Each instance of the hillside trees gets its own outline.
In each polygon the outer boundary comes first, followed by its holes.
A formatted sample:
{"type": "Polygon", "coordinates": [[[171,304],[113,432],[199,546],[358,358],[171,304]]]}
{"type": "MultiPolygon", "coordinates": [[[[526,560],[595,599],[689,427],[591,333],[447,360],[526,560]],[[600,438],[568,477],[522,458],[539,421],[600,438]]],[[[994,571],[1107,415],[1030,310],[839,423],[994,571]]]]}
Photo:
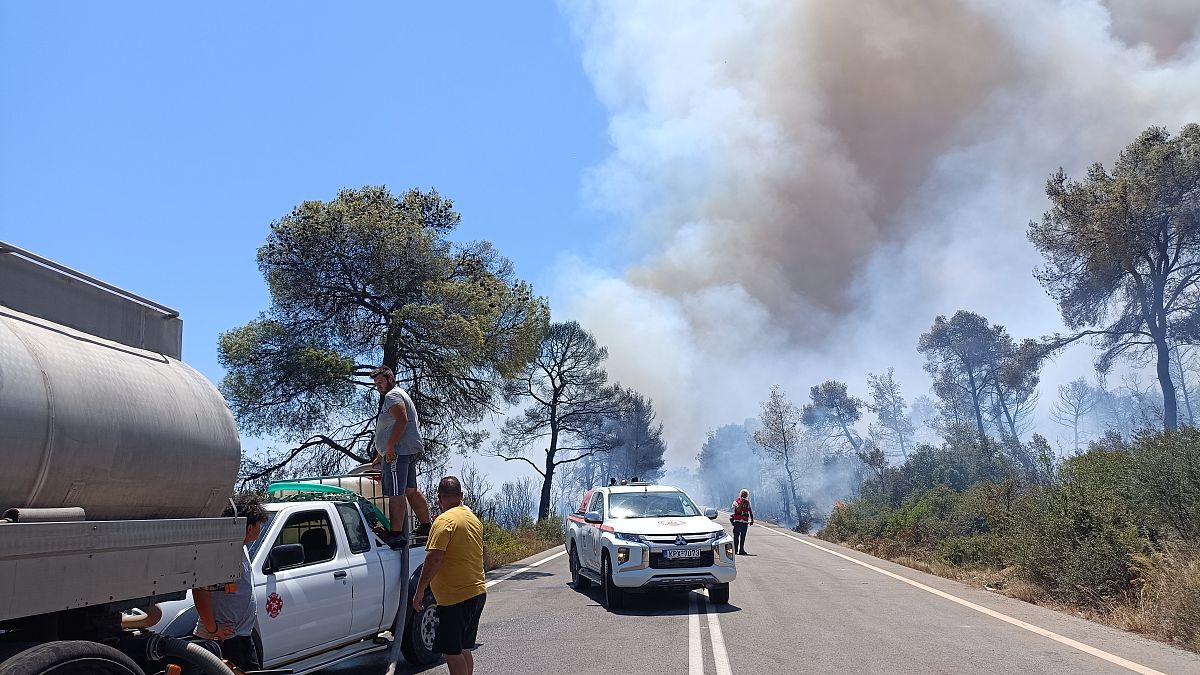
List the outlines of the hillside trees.
{"type": "Polygon", "coordinates": [[[1096,364],[1099,371],[1107,372],[1117,358],[1152,356],[1163,401],[1163,426],[1170,431],[1178,427],[1178,403],[1170,366],[1172,345],[1194,345],[1200,338],[1200,125],[1188,124],[1174,138],[1163,127],[1149,127],[1123,150],[1110,173],[1099,163],[1092,165],[1082,181],[1069,180],[1061,169],[1047,181],[1046,193],[1053,205],[1040,220],[1029,224],[1028,237],[1046,261],[1035,275],[1059,306],[1065,324],[1077,333],[1052,340],[1051,346],[1060,347],[1082,338],[1093,338],[1101,351],[1096,364]]]}

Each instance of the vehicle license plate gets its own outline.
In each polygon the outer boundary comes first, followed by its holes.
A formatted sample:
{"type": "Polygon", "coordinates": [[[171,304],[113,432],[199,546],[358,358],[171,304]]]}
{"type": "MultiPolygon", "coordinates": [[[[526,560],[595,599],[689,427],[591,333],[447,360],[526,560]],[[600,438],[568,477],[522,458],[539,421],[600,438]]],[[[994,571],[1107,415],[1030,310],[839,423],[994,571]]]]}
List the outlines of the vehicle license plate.
{"type": "Polygon", "coordinates": [[[701,553],[699,549],[690,548],[688,549],[669,549],[664,551],[664,559],[676,559],[699,558],[701,553]]]}

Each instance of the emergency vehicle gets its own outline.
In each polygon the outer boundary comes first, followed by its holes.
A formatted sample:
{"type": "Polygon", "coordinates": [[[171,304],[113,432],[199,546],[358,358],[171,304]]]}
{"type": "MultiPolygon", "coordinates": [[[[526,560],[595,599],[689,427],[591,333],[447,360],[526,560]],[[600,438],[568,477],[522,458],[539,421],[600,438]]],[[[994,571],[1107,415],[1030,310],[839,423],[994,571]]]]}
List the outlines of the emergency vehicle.
{"type": "Polygon", "coordinates": [[[710,600],[721,605],[728,602],[731,582],[737,577],[732,537],[716,522],[717,510],[710,508],[702,511],[683,490],[671,486],[634,482],[628,484],[594,488],[584,494],[576,511],[567,518],[565,538],[573,587],[583,590],[595,583],[601,587],[604,605],[611,610],[622,607],[627,593],[661,590],[678,591],[707,588],[710,600]]]}

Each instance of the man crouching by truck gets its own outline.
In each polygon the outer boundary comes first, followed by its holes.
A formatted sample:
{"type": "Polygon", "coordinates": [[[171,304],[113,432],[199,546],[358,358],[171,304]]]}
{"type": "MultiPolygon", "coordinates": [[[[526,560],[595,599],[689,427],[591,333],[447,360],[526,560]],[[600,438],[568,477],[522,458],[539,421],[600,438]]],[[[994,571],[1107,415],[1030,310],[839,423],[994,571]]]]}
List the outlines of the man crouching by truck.
{"type": "Polygon", "coordinates": [[[219,642],[223,657],[244,671],[260,670],[262,658],[255,639],[256,625],[256,607],[250,561],[245,547],[257,539],[269,515],[254,495],[241,495],[225,508],[222,517],[246,517],[246,522],[241,575],[237,582],[193,589],[193,599],[198,618],[194,633],[198,637],[219,642]]]}

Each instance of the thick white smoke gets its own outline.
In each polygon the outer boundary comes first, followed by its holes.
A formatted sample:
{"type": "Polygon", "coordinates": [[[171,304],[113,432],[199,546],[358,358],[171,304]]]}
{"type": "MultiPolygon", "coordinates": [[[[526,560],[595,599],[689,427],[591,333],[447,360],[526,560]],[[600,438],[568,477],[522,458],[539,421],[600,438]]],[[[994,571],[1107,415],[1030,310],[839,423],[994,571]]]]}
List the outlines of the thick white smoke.
{"type": "MultiPolygon", "coordinates": [[[[610,370],[616,378],[652,396],[666,426],[673,463],[691,463],[709,428],[755,415],[773,383],[781,383],[798,403],[812,384],[836,377],[862,396],[866,374],[893,367],[910,400],[929,387],[915,343],[936,315],[969,308],[1005,325],[1017,339],[1061,330],[1057,309],[1031,276],[1040,257],[1024,237],[1027,223],[1045,211],[1044,180],[1060,166],[1077,177],[1092,161],[1108,162],[1147,125],[1179,126],[1200,119],[1200,3],[1182,0],[932,0],[916,3],[890,1],[596,2],[563,4],[581,44],[584,66],[610,116],[611,156],[586,179],[585,193],[627,229],[629,268],[615,273],[591,269],[579,260],[563,261],[562,287],[554,293],[611,350],[610,370]]],[[[1089,354],[1080,350],[1044,371],[1043,409],[1057,384],[1089,372],[1089,354]]]]}

